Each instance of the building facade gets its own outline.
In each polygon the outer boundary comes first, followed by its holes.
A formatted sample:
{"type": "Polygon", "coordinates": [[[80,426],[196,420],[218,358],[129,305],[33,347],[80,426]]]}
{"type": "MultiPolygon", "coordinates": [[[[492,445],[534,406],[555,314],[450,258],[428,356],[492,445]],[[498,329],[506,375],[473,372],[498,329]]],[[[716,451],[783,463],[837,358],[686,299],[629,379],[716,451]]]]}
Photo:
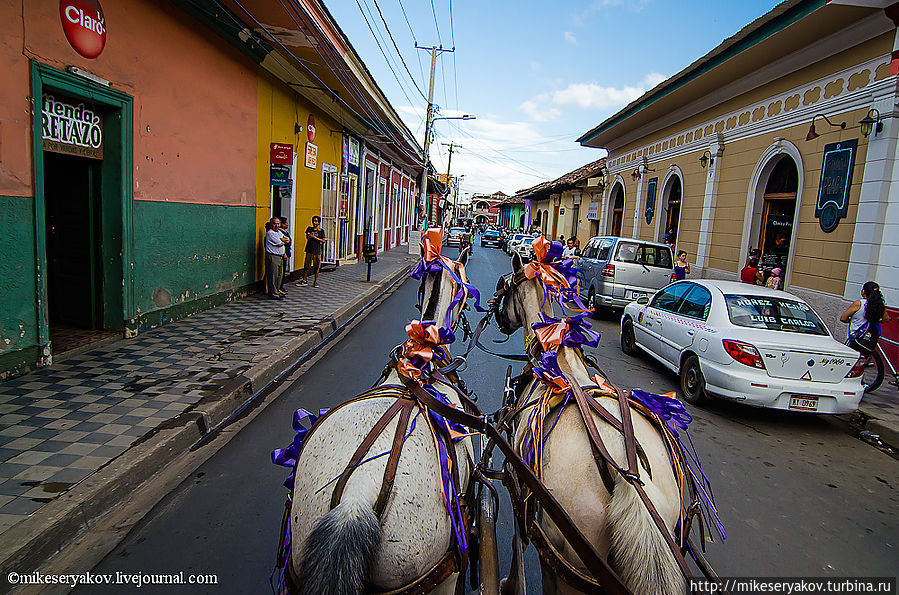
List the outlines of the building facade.
{"type": "Polygon", "coordinates": [[[471,198],[471,216],[476,224],[491,225],[497,225],[499,220],[500,204],[509,196],[501,191],[488,195],[473,195],[471,198]]]}
{"type": "MultiPolygon", "coordinates": [[[[321,3],[304,3],[303,31],[317,31],[320,39],[305,49],[286,50],[268,30],[240,20],[238,8],[217,0],[152,2],[148,0],[96,3],[87,13],[82,2],[64,0],[60,3],[0,1],[6,43],[0,46],[0,215],[0,378],[52,363],[52,357],[88,335],[128,336],[253,291],[262,275],[261,242],[267,218],[286,215],[293,236],[301,235],[312,216],[320,214],[329,228],[328,259],[341,262],[355,257],[358,164],[367,139],[377,137],[393,158],[399,197],[389,205],[390,247],[405,239],[402,181],[413,180],[421,151],[321,3]],[[357,78],[340,83],[327,73],[301,72],[301,52],[332,51],[357,78]],[[355,89],[355,99],[340,101],[342,84],[355,89]],[[334,85],[314,90],[316,77],[334,85]]],[[[268,13],[269,22],[300,34],[299,28],[275,1],[253,0],[242,4],[252,14],[268,13]]],[[[302,241],[293,248],[302,255],[302,241]]]]}
{"type": "Polygon", "coordinates": [[[899,303],[899,202],[893,185],[899,177],[896,154],[899,126],[896,121],[897,87],[897,11],[886,3],[789,0],[754,22],[678,74],[657,86],[580,138],[581,144],[608,150],[605,187],[598,209],[601,233],[667,241],[688,252],[694,273],[705,277],[736,278],[751,251],[761,250],[763,268],[784,268],[786,289],[811,300],[833,330],[841,328],[835,321],[848,300],[857,300],[862,283],[873,278],[881,285],[889,303],[899,303]]]}

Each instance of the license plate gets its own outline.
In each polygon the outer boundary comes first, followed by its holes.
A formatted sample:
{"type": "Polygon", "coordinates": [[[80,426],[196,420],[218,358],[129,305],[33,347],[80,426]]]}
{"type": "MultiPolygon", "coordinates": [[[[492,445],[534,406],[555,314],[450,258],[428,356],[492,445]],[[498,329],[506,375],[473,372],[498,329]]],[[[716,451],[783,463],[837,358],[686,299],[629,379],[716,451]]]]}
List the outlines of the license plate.
{"type": "Polygon", "coordinates": [[[644,292],[632,291],[628,291],[629,295],[628,297],[633,300],[636,300],[642,297],[644,297],[648,295],[648,294],[644,292]]]}
{"type": "Polygon", "coordinates": [[[790,399],[789,409],[804,411],[818,411],[818,397],[805,396],[799,395],[792,395],[790,399]]]}

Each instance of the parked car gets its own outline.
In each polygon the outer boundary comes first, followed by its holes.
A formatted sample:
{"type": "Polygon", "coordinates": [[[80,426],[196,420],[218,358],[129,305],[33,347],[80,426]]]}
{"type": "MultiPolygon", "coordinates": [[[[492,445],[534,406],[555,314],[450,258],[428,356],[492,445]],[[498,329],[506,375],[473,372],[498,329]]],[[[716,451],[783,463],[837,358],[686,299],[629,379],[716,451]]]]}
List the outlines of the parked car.
{"type": "Polygon", "coordinates": [[[518,242],[512,252],[518,254],[524,260],[531,260],[535,255],[532,244],[536,238],[530,236],[526,236],[519,242],[518,242]]]}
{"type": "Polygon", "coordinates": [[[701,404],[711,395],[755,406],[816,413],[849,413],[855,411],[863,395],[861,380],[865,361],[857,352],[835,339],[811,307],[803,300],[786,292],[730,281],[699,280],[677,282],[662,289],[650,298],[642,298],[626,307],[621,321],[621,349],[632,355],[640,348],[679,375],[682,396],[688,403],[701,404]]]}
{"type": "Polygon", "coordinates": [[[598,312],[610,308],[622,308],[638,298],[647,296],[670,283],[674,260],[671,247],[662,243],[609,236],[596,236],[587,242],[578,261],[581,296],[587,300],[586,305],[593,308],[598,312]]]}
{"type": "Polygon", "coordinates": [[[507,253],[511,256],[515,252],[517,247],[524,239],[533,237],[528,234],[518,233],[511,236],[507,242],[506,249],[507,253]]]}
{"type": "Polygon", "coordinates": [[[445,236],[444,242],[446,246],[452,246],[461,247],[461,241],[463,234],[467,231],[461,227],[451,227],[445,236]]]}
{"type": "Polygon", "coordinates": [[[502,240],[501,233],[495,229],[488,229],[481,235],[480,244],[483,248],[489,245],[498,248],[502,248],[502,240]]]}

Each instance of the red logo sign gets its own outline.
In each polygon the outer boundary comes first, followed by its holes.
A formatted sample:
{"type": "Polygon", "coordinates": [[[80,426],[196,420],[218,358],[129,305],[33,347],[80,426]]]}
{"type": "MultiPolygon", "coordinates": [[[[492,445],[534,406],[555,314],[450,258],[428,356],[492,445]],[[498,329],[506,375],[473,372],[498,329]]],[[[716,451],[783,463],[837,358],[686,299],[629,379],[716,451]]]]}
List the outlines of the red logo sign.
{"type": "Polygon", "coordinates": [[[293,165],[293,144],[275,143],[270,143],[270,160],[271,164],[288,165],[293,165]]]}
{"type": "Polygon", "coordinates": [[[60,0],[60,16],[64,32],[71,46],[82,56],[92,59],[98,57],[105,47],[107,32],[103,11],[98,0],[60,0]]]}
{"type": "Polygon", "coordinates": [[[307,130],[308,138],[310,143],[314,142],[315,132],[315,122],[314,115],[310,114],[307,121],[307,130]]]}

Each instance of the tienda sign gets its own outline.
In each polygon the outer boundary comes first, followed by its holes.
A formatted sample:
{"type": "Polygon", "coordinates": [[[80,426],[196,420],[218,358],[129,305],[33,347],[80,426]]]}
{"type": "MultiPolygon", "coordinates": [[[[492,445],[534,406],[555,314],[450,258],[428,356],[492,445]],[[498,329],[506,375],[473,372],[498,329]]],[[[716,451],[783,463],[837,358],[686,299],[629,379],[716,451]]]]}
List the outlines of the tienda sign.
{"type": "Polygon", "coordinates": [[[105,47],[107,32],[103,10],[98,0],[60,0],[60,16],[64,33],[71,46],[82,56],[92,59],[98,57],[105,47]]]}
{"type": "Polygon", "coordinates": [[[103,159],[103,124],[101,116],[82,103],[75,105],[56,98],[52,95],[43,95],[42,132],[43,150],[98,159],[103,159]]]}

